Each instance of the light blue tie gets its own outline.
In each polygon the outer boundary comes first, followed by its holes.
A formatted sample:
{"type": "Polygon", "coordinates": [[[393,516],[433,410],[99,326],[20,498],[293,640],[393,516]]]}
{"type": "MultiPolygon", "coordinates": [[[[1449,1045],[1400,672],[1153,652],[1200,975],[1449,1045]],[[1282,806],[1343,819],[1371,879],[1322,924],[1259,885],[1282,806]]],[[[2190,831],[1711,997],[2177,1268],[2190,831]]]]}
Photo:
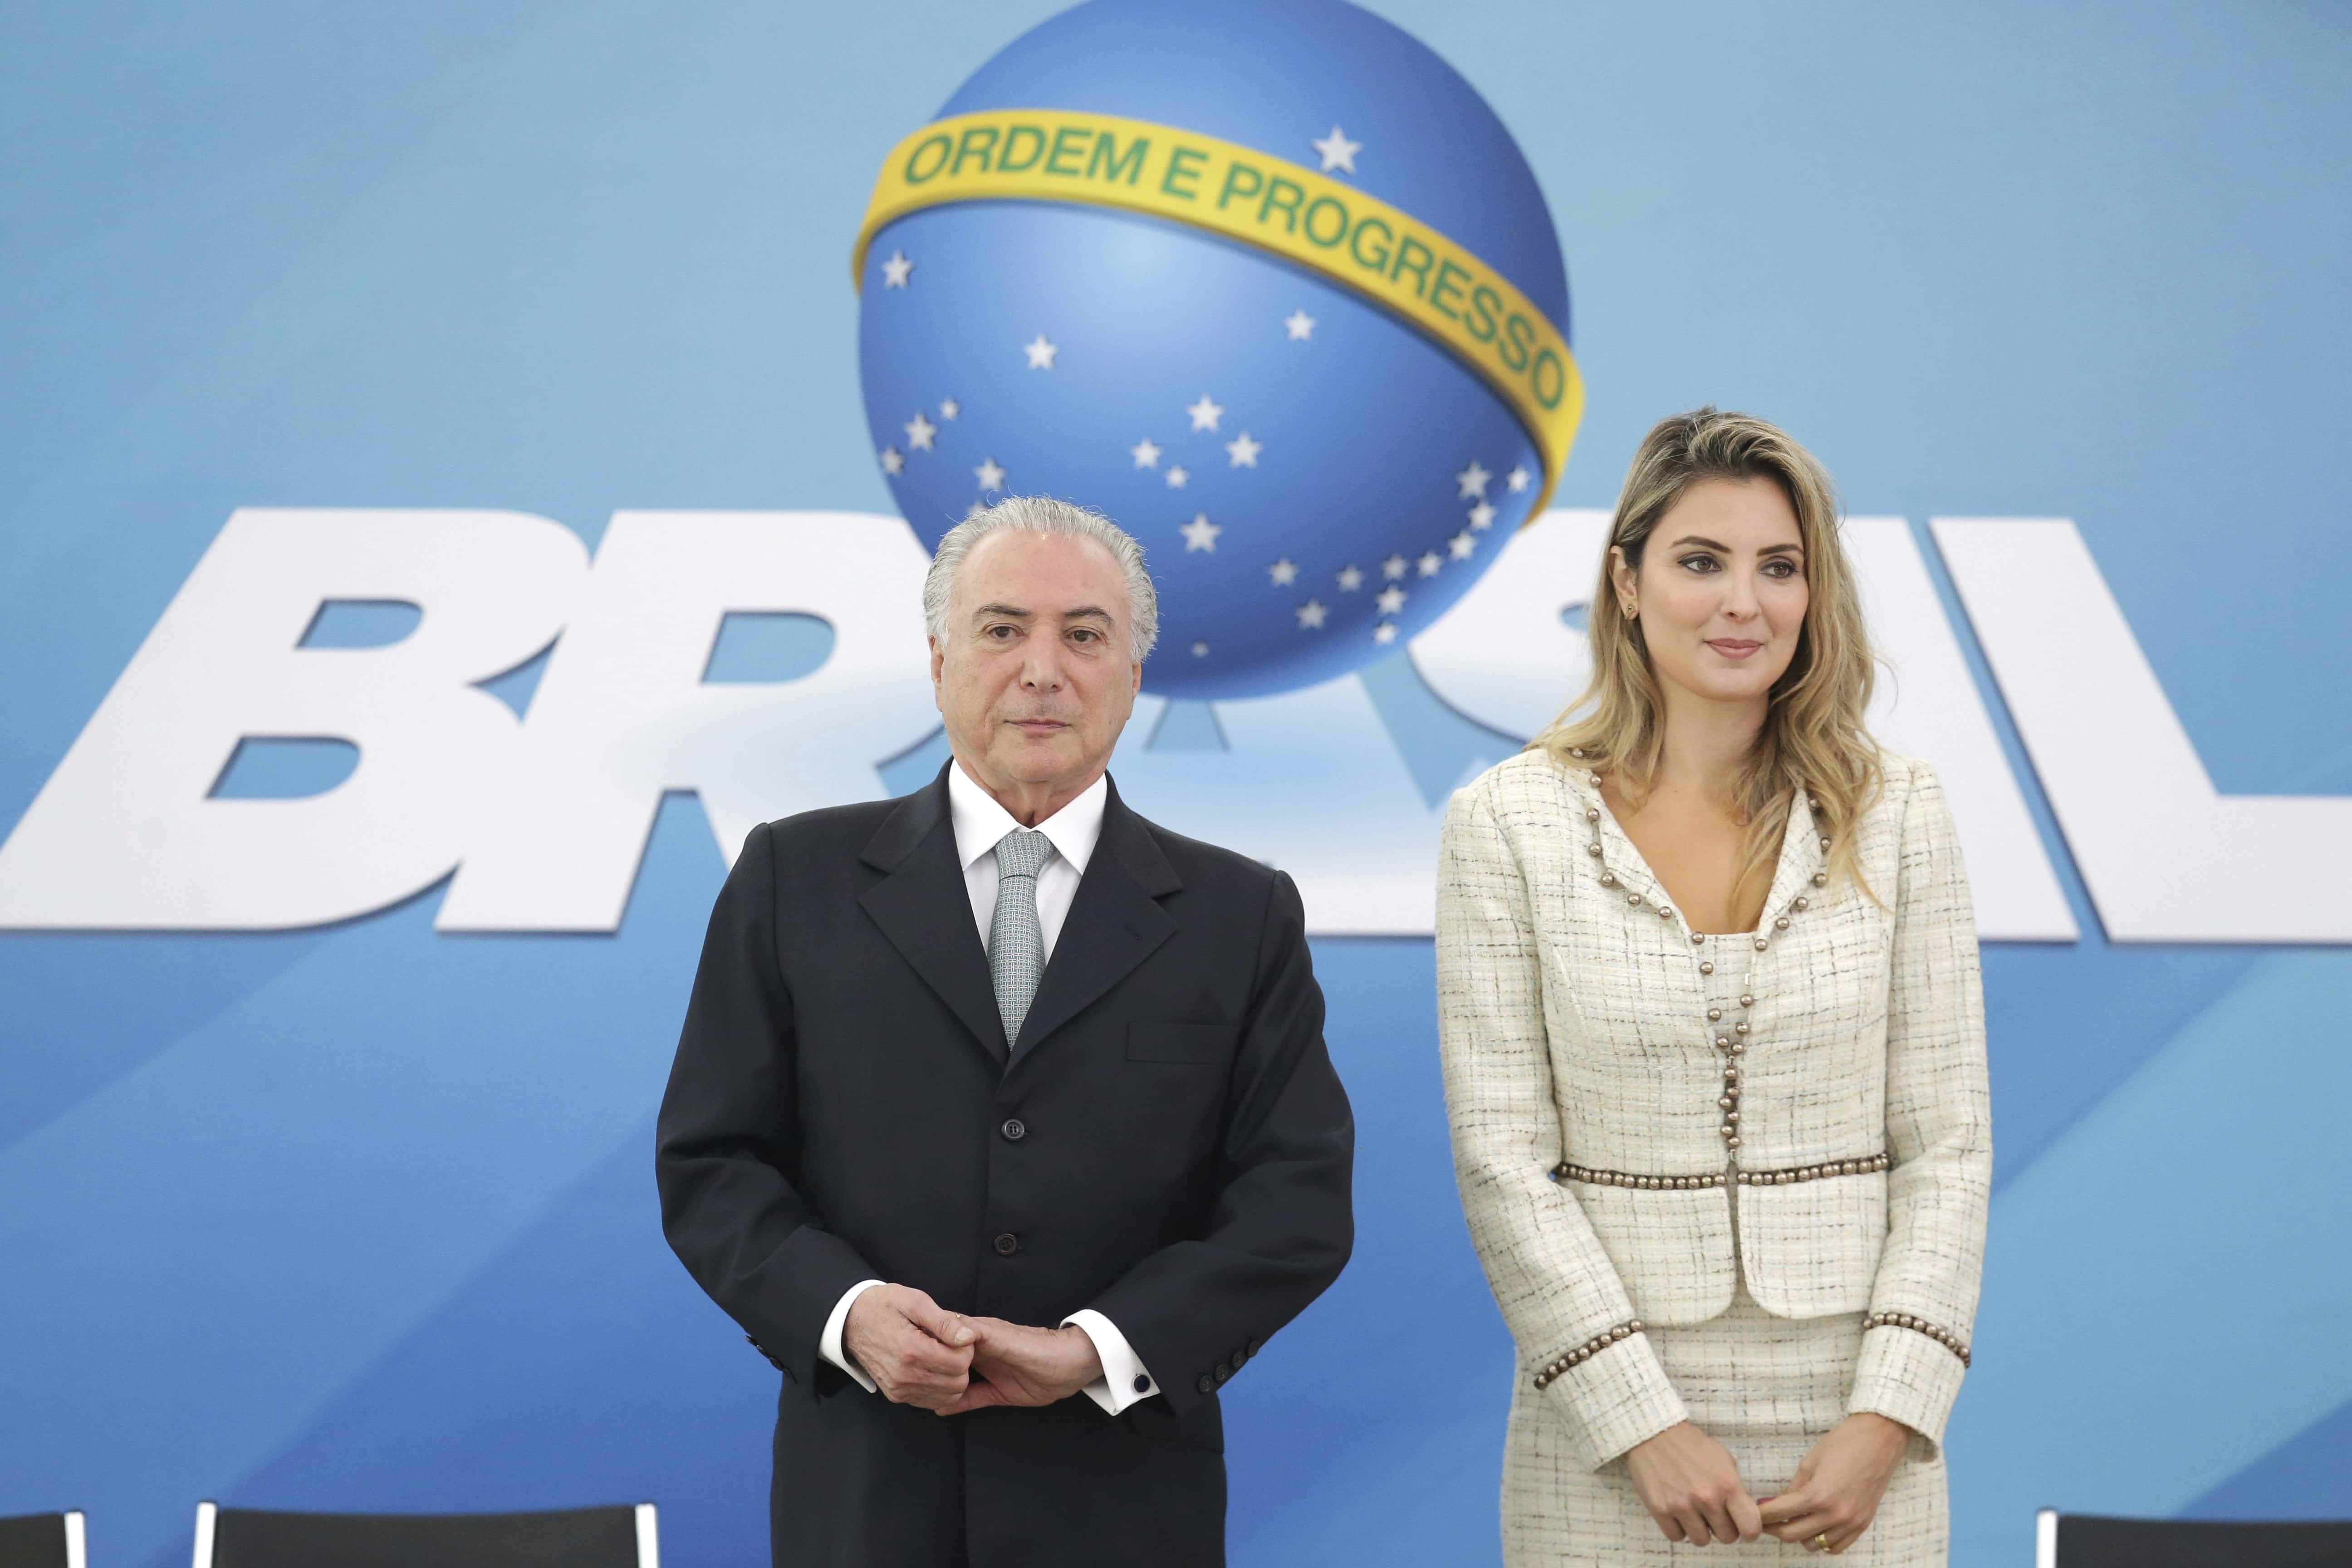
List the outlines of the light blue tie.
{"type": "Polygon", "coordinates": [[[1055,851],[1045,834],[1020,827],[1005,835],[996,847],[999,882],[990,929],[988,956],[993,986],[1009,1050],[1014,1047],[1038,986],[1046,958],[1036,901],[1036,875],[1055,851]]]}

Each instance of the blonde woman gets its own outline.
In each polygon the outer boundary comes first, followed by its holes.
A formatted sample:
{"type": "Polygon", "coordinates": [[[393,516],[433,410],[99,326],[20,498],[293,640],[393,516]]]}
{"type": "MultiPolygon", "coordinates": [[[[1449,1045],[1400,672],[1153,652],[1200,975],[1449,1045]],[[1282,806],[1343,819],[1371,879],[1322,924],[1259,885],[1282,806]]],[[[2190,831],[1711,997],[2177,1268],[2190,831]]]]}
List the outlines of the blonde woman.
{"type": "Polygon", "coordinates": [[[1502,1496],[1506,1560],[1516,1564],[1675,1563],[1713,1543],[1712,1558],[1773,1561],[1821,1551],[1887,1564],[1942,1563],[1948,1536],[1941,1432],[1969,1359],[1991,1166],[1978,960],[1969,892],[1943,793],[1927,765],[1879,752],[1863,725],[1874,672],[1828,475],[1806,450],[1766,421],[1707,408],[1663,421],[1642,443],[1618,505],[1591,619],[1591,686],[1548,734],[1454,795],[1444,831],[1437,942],[1442,1047],[1457,1173],[1474,1243],[1518,1350],[1502,1496]]]}

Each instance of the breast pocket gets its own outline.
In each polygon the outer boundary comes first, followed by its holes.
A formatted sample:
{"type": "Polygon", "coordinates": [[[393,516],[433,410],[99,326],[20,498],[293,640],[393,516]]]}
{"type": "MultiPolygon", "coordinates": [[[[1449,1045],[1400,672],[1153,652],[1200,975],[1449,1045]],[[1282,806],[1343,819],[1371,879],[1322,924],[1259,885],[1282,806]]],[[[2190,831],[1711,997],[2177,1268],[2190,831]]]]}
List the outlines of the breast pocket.
{"type": "Polygon", "coordinates": [[[1237,1047],[1238,1029],[1228,1025],[1136,1022],[1129,1026],[1126,1057],[1130,1060],[1213,1066],[1223,1066],[1230,1062],[1237,1047]]]}

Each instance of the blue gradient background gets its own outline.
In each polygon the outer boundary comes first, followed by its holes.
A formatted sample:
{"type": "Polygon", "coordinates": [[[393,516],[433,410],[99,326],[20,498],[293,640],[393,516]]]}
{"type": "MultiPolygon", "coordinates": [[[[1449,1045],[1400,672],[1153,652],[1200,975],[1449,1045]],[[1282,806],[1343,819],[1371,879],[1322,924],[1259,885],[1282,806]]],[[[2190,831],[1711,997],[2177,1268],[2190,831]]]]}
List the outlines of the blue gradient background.
{"type": "MultiPolygon", "coordinates": [[[[12,826],[236,505],[510,506],[597,534],[615,506],[888,509],[860,413],[846,249],[880,155],[1046,6],[572,4],[326,8],[219,1],[0,13],[0,826],[12,826]]],[[[1379,5],[1465,74],[1521,142],[1561,228],[1591,405],[1559,503],[1604,506],[1643,427],[1703,399],[1768,412],[1816,447],[1862,512],[2074,516],[2213,773],[2230,791],[2352,793],[2352,704],[2342,678],[2342,412],[2352,400],[2351,15],[2331,5],[1379,5]]],[[[82,1506],[100,1568],[183,1562],[195,1499],[279,1507],[460,1509],[656,1499],[679,1568],[761,1561],[771,1373],[684,1278],[658,1238],[648,1166],[651,1118],[719,861],[690,797],[669,802],[617,937],[436,937],[433,894],[344,927],[273,936],[0,936],[0,1512],[82,1506]]],[[[1958,1563],[2022,1562],[2033,1506],[2222,1516],[2352,1514],[2352,1198],[2342,1178],[2352,952],[2107,947],[2036,795],[2084,942],[1987,952],[2000,1165],[1978,1363],[1952,1426],[1958,1563]]],[[[1465,1240],[1447,1172],[1425,942],[1321,942],[1333,1046],[1363,1124],[1358,1262],[1229,1395],[1238,1564],[1488,1563],[1509,1352],[1465,1240]]],[[[1495,745],[1432,700],[1400,657],[1365,673],[1400,747],[1426,784],[1495,745]]]]}

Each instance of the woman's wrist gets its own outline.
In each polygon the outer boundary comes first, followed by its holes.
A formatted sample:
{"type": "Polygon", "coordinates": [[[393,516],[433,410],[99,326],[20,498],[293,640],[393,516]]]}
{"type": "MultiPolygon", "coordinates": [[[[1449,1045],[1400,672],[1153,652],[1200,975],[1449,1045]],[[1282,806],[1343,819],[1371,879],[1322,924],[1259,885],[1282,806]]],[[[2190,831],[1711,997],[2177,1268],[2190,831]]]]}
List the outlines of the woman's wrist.
{"type": "Polygon", "coordinates": [[[1915,1434],[1912,1428],[1899,1421],[1874,1411],[1849,1413],[1843,1424],[1858,1436],[1864,1436],[1886,1453],[1899,1457],[1907,1447],[1915,1434]]]}

